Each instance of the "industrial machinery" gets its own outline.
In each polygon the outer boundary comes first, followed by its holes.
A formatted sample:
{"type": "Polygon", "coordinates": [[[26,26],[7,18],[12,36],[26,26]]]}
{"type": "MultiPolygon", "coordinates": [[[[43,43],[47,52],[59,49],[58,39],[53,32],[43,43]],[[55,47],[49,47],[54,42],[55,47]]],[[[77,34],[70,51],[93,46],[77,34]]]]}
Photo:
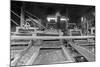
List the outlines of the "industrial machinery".
{"type": "MultiPolygon", "coordinates": [[[[15,32],[11,32],[11,66],[30,65],[48,64],[59,63],[63,63],[78,62],[82,62],[95,61],[95,36],[90,36],[84,35],[83,37],[81,29],[70,29],[70,36],[64,36],[62,31],[56,31],[58,30],[53,28],[55,27],[48,27],[49,24],[51,24],[50,21],[53,20],[58,21],[54,18],[50,19],[50,15],[49,17],[47,17],[48,22],[46,27],[40,23],[43,23],[39,20],[41,19],[35,19],[30,16],[25,20],[23,13],[23,11],[22,9],[21,16],[21,25],[17,27],[15,32]],[[41,29],[43,28],[44,30],[41,29]],[[33,27],[32,25],[33,23],[33,27]]],[[[67,22],[68,21],[68,17],[66,20],[62,15],[61,21],[67,22]]],[[[56,23],[51,23],[54,24],[55,25],[56,23]]]]}

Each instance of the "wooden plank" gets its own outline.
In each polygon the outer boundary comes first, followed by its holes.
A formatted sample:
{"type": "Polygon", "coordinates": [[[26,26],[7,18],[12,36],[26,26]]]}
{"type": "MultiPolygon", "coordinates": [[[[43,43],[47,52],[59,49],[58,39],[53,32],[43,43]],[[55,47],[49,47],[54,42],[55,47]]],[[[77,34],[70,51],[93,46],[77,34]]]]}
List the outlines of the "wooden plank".
{"type": "Polygon", "coordinates": [[[24,44],[22,45],[27,44],[29,44],[29,42],[11,42],[11,46],[12,45],[18,44],[16,45],[20,44],[24,44]]]}
{"type": "Polygon", "coordinates": [[[66,47],[62,45],[61,48],[62,46],[62,50],[63,50],[65,55],[68,60],[68,61],[73,62],[75,62],[74,58],[72,57],[69,51],[66,47]]]}
{"type": "Polygon", "coordinates": [[[79,45],[83,45],[90,46],[94,46],[96,44],[94,43],[89,43],[85,44],[81,43],[76,43],[79,45]]]}
{"type": "Polygon", "coordinates": [[[24,65],[32,65],[36,59],[39,53],[40,47],[37,46],[37,47],[34,46],[33,54],[29,60],[30,61],[26,61],[28,62],[24,65]]]}
{"type": "Polygon", "coordinates": [[[29,44],[30,44],[26,49],[25,49],[15,56],[15,58],[12,62],[11,60],[11,66],[16,66],[18,61],[19,61],[24,54],[28,51],[31,46],[32,43],[31,42],[31,40],[29,44]]]}
{"type": "Polygon", "coordinates": [[[49,45],[48,47],[48,43],[46,47],[46,45],[41,46],[41,48],[61,48],[61,46],[54,46],[56,45],[52,46],[49,45]]]}
{"type": "Polygon", "coordinates": [[[93,52],[89,51],[89,50],[75,44],[71,43],[69,44],[74,48],[82,55],[89,61],[92,62],[90,61],[95,61],[95,54],[94,56],[93,52]]]}
{"type": "Polygon", "coordinates": [[[11,36],[11,40],[19,40],[19,39],[23,40],[27,40],[40,39],[44,40],[55,39],[82,39],[91,38],[95,38],[95,36],[11,36]]]}

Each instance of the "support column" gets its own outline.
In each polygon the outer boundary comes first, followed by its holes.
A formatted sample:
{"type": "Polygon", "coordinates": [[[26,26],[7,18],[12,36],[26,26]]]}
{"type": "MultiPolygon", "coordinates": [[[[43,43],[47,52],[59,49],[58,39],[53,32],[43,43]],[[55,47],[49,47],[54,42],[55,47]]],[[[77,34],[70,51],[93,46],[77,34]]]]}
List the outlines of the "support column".
{"type": "Polygon", "coordinates": [[[21,8],[21,15],[20,24],[21,22],[20,26],[23,27],[24,21],[24,2],[21,8]]]}

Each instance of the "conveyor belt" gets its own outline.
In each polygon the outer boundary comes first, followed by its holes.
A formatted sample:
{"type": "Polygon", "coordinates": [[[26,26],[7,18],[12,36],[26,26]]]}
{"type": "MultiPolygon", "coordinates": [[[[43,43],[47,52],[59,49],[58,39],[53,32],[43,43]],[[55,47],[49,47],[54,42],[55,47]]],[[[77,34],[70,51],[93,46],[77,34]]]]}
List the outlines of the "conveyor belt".
{"type": "Polygon", "coordinates": [[[71,43],[70,41],[70,45],[75,49],[82,55],[89,61],[92,62],[90,61],[95,61],[95,56],[92,51],[90,51],[87,49],[75,44],[76,43],[71,43]]]}

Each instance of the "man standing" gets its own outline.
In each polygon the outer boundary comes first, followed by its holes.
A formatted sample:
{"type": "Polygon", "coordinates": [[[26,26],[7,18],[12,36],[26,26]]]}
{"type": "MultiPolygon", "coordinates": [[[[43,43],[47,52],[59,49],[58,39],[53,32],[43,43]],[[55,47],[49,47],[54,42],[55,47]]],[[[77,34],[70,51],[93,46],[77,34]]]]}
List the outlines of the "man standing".
{"type": "Polygon", "coordinates": [[[61,16],[59,12],[56,13],[57,21],[57,29],[59,33],[60,37],[62,35],[61,32],[61,20],[60,22],[61,16]]]}

